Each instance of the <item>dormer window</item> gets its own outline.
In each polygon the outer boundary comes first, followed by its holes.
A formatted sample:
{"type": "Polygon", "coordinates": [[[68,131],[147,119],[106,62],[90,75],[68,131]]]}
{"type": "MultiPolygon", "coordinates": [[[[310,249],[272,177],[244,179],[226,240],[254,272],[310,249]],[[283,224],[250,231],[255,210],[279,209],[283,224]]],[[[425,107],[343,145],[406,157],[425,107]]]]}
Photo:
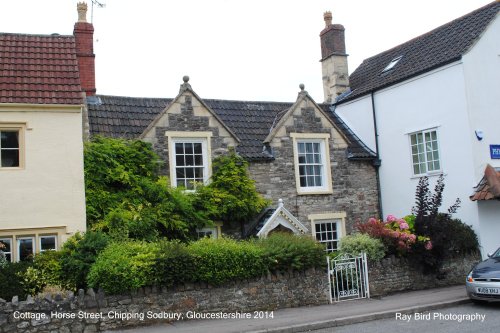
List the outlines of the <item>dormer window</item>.
{"type": "Polygon", "coordinates": [[[391,60],[391,62],[386,66],[382,72],[383,73],[385,73],[389,71],[394,68],[395,65],[401,60],[403,56],[399,56],[391,60]]]}

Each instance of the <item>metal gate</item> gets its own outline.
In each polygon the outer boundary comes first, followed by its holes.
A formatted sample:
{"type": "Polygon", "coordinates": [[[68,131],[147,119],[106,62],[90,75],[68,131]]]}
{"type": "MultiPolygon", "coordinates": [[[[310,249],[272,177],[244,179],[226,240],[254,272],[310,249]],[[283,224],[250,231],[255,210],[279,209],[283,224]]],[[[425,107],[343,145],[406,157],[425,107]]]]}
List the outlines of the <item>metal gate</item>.
{"type": "Polygon", "coordinates": [[[368,278],[368,273],[366,253],[362,253],[358,256],[344,255],[346,254],[340,255],[332,259],[328,257],[328,276],[330,292],[330,303],[339,301],[366,298],[370,298],[368,278]]]}

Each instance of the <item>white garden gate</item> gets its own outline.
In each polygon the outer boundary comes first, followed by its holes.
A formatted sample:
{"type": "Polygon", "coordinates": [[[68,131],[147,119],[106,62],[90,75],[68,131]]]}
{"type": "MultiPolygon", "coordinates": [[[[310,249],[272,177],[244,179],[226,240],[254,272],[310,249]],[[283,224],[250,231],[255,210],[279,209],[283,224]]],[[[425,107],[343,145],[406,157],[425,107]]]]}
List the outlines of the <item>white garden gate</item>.
{"type": "Polygon", "coordinates": [[[366,298],[370,298],[368,275],[367,260],[366,253],[362,253],[356,256],[342,254],[332,259],[327,257],[328,265],[328,276],[330,292],[330,303],[339,301],[366,298]]]}

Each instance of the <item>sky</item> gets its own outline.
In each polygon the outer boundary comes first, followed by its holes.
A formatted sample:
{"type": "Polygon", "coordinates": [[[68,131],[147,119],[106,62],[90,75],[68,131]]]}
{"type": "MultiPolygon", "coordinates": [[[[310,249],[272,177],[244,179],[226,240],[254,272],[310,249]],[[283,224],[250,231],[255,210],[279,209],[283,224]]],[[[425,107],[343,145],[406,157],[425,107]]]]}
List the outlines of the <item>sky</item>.
{"type": "MultiPolygon", "coordinates": [[[[328,10],[333,13],[333,22],[345,26],[346,46],[350,74],[365,59],[420,35],[487,4],[493,0],[425,0],[413,1],[391,0],[140,0],[98,0],[105,8],[93,7],[94,51],[96,55],[96,85],[98,94],[141,97],[176,97],[184,75],[188,75],[193,89],[201,98],[214,99],[294,102],[301,83],[316,102],[323,102],[320,41],[319,34],[324,27],[323,13],[328,10]]],[[[70,35],[77,20],[76,0],[0,0],[0,32],[17,33],[70,35]]],[[[91,0],[87,0],[90,8],[86,19],[91,20],[91,0]]]]}

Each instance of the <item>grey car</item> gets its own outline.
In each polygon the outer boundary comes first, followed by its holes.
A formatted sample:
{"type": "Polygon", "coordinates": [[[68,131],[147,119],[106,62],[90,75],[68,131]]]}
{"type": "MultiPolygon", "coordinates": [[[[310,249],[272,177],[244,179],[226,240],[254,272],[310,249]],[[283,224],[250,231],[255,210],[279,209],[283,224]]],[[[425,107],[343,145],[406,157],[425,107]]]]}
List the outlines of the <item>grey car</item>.
{"type": "Polygon", "coordinates": [[[488,254],[488,259],[485,260],[477,264],[468,275],[466,281],[466,288],[468,296],[474,301],[500,301],[500,247],[492,254],[488,254]]]}

